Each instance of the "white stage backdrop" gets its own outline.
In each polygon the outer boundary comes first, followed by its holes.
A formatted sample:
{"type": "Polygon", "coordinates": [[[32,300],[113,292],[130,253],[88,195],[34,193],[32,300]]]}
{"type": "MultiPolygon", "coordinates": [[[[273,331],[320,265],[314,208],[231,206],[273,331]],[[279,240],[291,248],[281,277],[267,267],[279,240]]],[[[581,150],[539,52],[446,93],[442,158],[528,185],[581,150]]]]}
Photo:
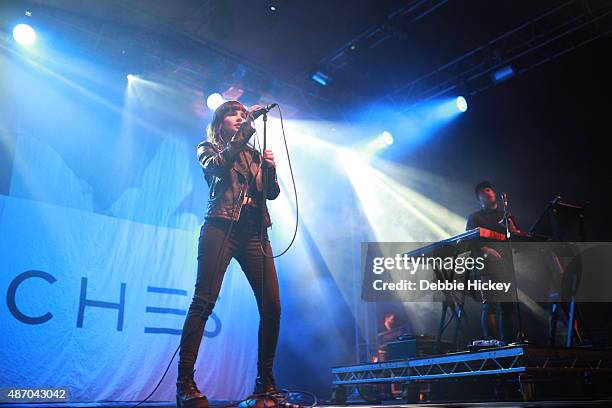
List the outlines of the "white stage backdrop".
{"type": "MultiPolygon", "coordinates": [[[[0,370],[0,386],[69,387],[74,401],[138,400],[147,396],[161,376],[178,345],[183,321],[193,293],[199,225],[194,214],[176,214],[176,203],[191,186],[183,186],[177,180],[194,180],[186,166],[167,164],[186,162],[195,154],[182,143],[164,142],[145,170],[140,187],[127,189],[115,202],[109,215],[93,212],[91,193],[82,179],[73,173],[55,151],[36,139],[21,137],[16,146],[10,196],[0,195],[0,256],[1,260],[0,291],[6,300],[0,308],[0,319],[2,326],[0,370]],[[147,216],[183,228],[165,227],[132,220],[146,220],[147,216]],[[166,183],[169,188],[160,188],[160,183],[166,183]]],[[[196,380],[212,399],[242,398],[250,393],[256,373],[256,346],[258,317],[253,294],[237,264],[232,262],[204,339],[196,369],[196,380]]],[[[176,361],[152,400],[174,400],[176,361]]]]}

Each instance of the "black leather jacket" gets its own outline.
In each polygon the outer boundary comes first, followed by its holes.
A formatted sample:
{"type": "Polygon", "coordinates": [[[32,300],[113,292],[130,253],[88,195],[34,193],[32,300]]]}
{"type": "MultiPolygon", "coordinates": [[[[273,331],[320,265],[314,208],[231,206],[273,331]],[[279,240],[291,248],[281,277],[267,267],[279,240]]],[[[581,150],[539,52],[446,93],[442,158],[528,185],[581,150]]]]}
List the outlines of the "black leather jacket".
{"type": "MultiPolygon", "coordinates": [[[[247,192],[248,182],[256,181],[257,192],[262,192],[263,188],[262,181],[262,171],[268,171],[267,186],[267,199],[273,200],[279,195],[280,191],[274,167],[267,168],[263,167],[259,170],[261,163],[261,154],[246,144],[255,131],[252,127],[248,126],[235,134],[226,146],[217,145],[207,141],[200,143],[197,148],[197,155],[209,187],[209,200],[205,218],[217,217],[238,221],[242,209],[244,197],[247,192]]],[[[265,229],[271,225],[271,219],[264,199],[264,217],[263,221],[265,229]]]]}

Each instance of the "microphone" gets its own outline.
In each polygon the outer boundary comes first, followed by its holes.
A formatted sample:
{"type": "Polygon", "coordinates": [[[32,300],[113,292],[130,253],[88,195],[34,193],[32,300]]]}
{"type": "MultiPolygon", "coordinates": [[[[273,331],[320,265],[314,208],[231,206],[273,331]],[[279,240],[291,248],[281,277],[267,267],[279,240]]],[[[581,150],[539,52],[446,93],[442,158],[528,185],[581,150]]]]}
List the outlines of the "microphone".
{"type": "Polygon", "coordinates": [[[251,116],[253,121],[255,120],[262,115],[267,113],[273,109],[275,107],[279,105],[276,103],[272,103],[257,110],[251,113],[250,116],[251,116]]]}
{"type": "Polygon", "coordinates": [[[253,129],[253,133],[250,135],[254,134],[255,130],[252,128],[251,123],[264,114],[268,113],[271,110],[278,105],[277,103],[274,103],[267,105],[250,113],[246,120],[241,124],[240,129],[238,132],[250,127],[253,129]]]}

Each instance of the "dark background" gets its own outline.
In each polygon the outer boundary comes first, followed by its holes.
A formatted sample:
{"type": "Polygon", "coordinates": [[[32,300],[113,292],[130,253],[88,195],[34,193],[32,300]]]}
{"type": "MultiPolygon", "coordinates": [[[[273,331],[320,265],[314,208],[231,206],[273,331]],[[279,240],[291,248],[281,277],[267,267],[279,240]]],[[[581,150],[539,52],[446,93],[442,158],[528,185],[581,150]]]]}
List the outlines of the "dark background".
{"type": "MultiPolygon", "coordinates": [[[[588,231],[588,239],[594,241],[609,241],[612,236],[612,220],[608,215],[612,198],[610,187],[610,147],[612,105],[610,95],[611,85],[609,55],[611,43],[607,40],[587,46],[563,57],[555,63],[542,66],[480,94],[469,101],[469,110],[433,140],[403,160],[436,173],[474,185],[481,180],[490,180],[499,192],[508,192],[512,210],[524,230],[530,227],[554,196],[559,195],[566,201],[578,204],[590,202],[585,220],[588,231]],[[434,155],[423,155],[430,151],[434,155]]],[[[452,206],[453,197],[448,197],[450,207],[466,209],[465,205],[452,206]]],[[[476,211],[477,201],[470,204],[476,211]]]]}

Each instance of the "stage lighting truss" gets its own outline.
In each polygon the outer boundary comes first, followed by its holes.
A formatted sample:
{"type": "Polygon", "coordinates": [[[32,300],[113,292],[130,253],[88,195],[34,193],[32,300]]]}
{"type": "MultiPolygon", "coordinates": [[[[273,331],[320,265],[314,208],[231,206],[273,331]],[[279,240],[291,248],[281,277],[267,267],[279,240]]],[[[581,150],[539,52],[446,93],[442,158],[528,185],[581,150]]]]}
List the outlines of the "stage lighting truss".
{"type": "Polygon", "coordinates": [[[578,349],[540,348],[529,346],[510,346],[502,348],[498,348],[475,352],[461,352],[450,354],[378,363],[364,364],[332,368],[333,386],[356,386],[363,384],[402,383],[457,378],[457,377],[514,374],[541,374],[560,371],[569,372],[597,371],[612,372],[612,352],[578,349]]]}
{"type": "Polygon", "coordinates": [[[478,47],[437,68],[424,76],[407,82],[375,101],[372,105],[383,102],[402,107],[403,113],[427,101],[451,93],[456,93],[458,88],[470,90],[466,96],[472,96],[498,84],[500,80],[494,80],[495,73],[505,72],[506,76],[502,79],[507,79],[511,69],[512,75],[519,75],[609,34],[604,25],[599,23],[612,16],[612,8],[604,3],[595,3],[588,0],[570,0],[478,47]]]}
{"type": "MultiPolygon", "coordinates": [[[[444,95],[466,92],[465,97],[472,96],[516,75],[522,74],[540,65],[553,60],[568,52],[610,34],[609,25],[603,24],[612,14],[612,9],[607,3],[588,0],[569,0],[485,43],[420,77],[409,81],[397,87],[371,104],[373,108],[379,104],[397,106],[402,114],[425,102],[444,95]]],[[[328,74],[338,76],[340,70],[358,60],[359,50],[373,48],[393,37],[402,37],[409,26],[445,5],[449,0],[434,0],[430,1],[412,0],[386,17],[385,23],[371,27],[348,41],[341,47],[318,62],[317,66],[328,74]]]]}

